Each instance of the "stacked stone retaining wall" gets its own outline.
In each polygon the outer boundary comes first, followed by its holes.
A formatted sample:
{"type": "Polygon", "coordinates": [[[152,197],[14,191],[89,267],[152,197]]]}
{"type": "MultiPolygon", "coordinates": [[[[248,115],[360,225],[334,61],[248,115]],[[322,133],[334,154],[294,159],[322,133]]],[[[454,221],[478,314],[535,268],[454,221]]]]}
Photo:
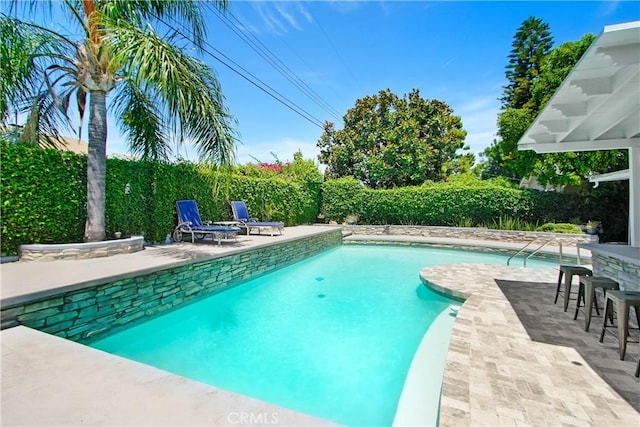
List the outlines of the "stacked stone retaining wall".
{"type": "Polygon", "coordinates": [[[23,325],[75,341],[88,342],[101,338],[129,326],[232,287],[246,280],[298,261],[327,249],[341,244],[342,234],[339,229],[311,237],[276,244],[210,260],[157,271],[152,273],[91,286],[83,289],[54,295],[42,300],[1,307],[2,328],[23,325]]]}
{"type": "Polygon", "coordinates": [[[144,246],[144,240],[143,236],[133,236],[124,239],[85,243],[59,244],[35,244],[21,245],[19,248],[19,257],[20,261],[48,261],[82,259],[87,259],[117,255],[137,252],[143,250],[144,246]]]}
{"type": "Polygon", "coordinates": [[[592,252],[592,263],[594,275],[612,278],[616,280],[620,285],[620,289],[628,291],[640,291],[640,265],[628,262],[596,252],[592,252]]]}
{"type": "Polygon", "coordinates": [[[525,243],[535,239],[545,240],[556,239],[561,240],[563,245],[574,246],[580,243],[598,243],[598,235],[534,232],[506,230],[496,230],[483,228],[465,227],[414,226],[391,225],[345,225],[344,230],[355,235],[370,235],[411,236],[458,239],[499,241],[505,243],[525,243]]]}

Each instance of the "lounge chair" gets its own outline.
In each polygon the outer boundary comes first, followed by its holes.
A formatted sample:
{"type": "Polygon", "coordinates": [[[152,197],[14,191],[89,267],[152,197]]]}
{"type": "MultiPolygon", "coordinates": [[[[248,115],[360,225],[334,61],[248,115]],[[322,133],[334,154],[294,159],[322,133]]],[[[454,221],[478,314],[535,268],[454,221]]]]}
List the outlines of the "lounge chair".
{"type": "Polygon", "coordinates": [[[213,241],[217,240],[219,246],[223,238],[227,239],[231,237],[236,238],[241,229],[235,226],[213,225],[209,223],[205,224],[201,219],[197,205],[196,200],[181,200],[176,202],[176,208],[178,219],[178,223],[173,232],[173,237],[176,242],[181,242],[184,234],[191,234],[191,240],[194,244],[196,239],[200,240],[204,239],[207,235],[211,235],[213,241]]]}
{"type": "Polygon", "coordinates": [[[247,234],[250,234],[251,229],[257,229],[259,234],[261,234],[261,228],[270,229],[271,231],[270,235],[273,236],[276,229],[281,236],[284,226],[284,222],[259,221],[249,216],[248,210],[244,201],[232,201],[230,202],[233,214],[234,220],[238,222],[240,227],[246,229],[247,234]]]}

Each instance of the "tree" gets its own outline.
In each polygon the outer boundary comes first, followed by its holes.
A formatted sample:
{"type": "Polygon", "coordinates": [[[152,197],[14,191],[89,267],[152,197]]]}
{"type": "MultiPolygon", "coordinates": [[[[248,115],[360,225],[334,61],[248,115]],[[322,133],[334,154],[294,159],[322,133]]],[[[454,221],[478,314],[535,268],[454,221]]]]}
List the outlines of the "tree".
{"type": "Polygon", "coordinates": [[[454,170],[454,162],[459,156],[456,152],[461,149],[469,150],[463,143],[466,133],[462,128],[461,120],[448,105],[437,100],[422,99],[417,88],[401,98],[386,89],[375,95],[358,99],[354,108],[350,109],[344,117],[344,128],[336,131],[334,123],[325,122],[324,131],[317,145],[320,149],[319,161],[327,166],[325,176],[333,178],[352,176],[372,188],[386,188],[421,184],[427,180],[441,181],[454,170]]]}
{"type": "Polygon", "coordinates": [[[506,67],[506,77],[509,83],[504,88],[502,100],[503,108],[520,108],[537,109],[537,106],[532,104],[531,88],[535,79],[539,76],[543,60],[554,44],[548,25],[538,18],[531,16],[524,21],[515,33],[512,44],[512,49],[509,55],[509,63],[506,67]]]}
{"type": "Polygon", "coordinates": [[[518,183],[523,177],[530,176],[534,170],[538,155],[532,151],[521,151],[516,147],[519,140],[529,127],[535,118],[535,114],[530,109],[524,108],[520,109],[508,108],[498,115],[498,132],[499,140],[494,140],[491,146],[487,147],[482,154],[487,157],[486,165],[481,176],[485,179],[501,176],[518,183]]]}
{"type": "MultiPolygon", "coordinates": [[[[147,159],[164,160],[170,152],[171,139],[192,141],[201,156],[221,165],[232,163],[235,150],[233,120],[224,105],[220,86],[211,69],[186,53],[188,44],[200,49],[204,42],[204,26],[201,1],[195,0],[149,0],[127,1],[72,0],[59,3],[83,36],[80,40],[4,14],[0,15],[0,29],[2,34],[13,32],[0,53],[3,79],[13,73],[13,78],[0,87],[0,115],[5,123],[10,108],[29,112],[22,139],[33,139],[57,137],[60,127],[70,127],[69,107],[75,99],[81,124],[88,98],[87,216],[85,241],[99,241],[105,238],[105,196],[107,117],[107,95],[113,94],[110,104],[127,136],[131,151],[147,159]],[[190,28],[188,38],[164,21],[164,17],[190,28]],[[155,31],[154,23],[166,33],[164,37],[155,31]]],[[[222,10],[226,9],[227,0],[215,0],[215,6],[222,10]]],[[[47,3],[32,2],[29,8],[42,5],[47,3]]]]}
{"type": "Polygon", "coordinates": [[[553,39],[550,33],[549,26],[540,19],[532,16],[526,19],[517,30],[513,38],[512,49],[508,57],[509,61],[505,73],[508,83],[503,89],[502,104],[502,111],[498,117],[498,140],[494,140],[491,146],[485,149],[482,154],[487,159],[482,174],[482,178],[491,178],[497,176],[503,176],[511,180],[518,181],[532,173],[536,155],[529,152],[518,152],[517,143],[534,119],[539,107],[533,100],[532,90],[535,80],[539,77],[544,58],[552,47],[553,39]]]}

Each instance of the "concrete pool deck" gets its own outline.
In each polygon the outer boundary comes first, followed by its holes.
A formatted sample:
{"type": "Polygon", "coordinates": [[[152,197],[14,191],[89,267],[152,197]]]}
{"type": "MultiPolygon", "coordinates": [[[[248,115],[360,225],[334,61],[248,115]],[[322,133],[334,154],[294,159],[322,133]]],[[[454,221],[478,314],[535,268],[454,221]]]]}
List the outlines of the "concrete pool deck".
{"type": "MultiPolygon", "coordinates": [[[[470,296],[459,312],[455,323],[445,370],[440,419],[440,425],[570,424],[575,425],[639,425],[640,415],[630,402],[640,402],[640,387],[633,373],[638,355],[631,343],[625,361],[618,361],[616,338],[608,337],[602,345],[592,338],[599,333],[601,323],[596,316],[588,333],[581,330],[582,322],[552,303],[557,271],[551,268],[532,275],[532,269],[471,265],[456,265],[426,269],[421,272],[423,279],[444,289],[451,289],[470,296]],[[583,346],[596,356],[585,357],[583,346]]],[[[329,425],[333,423],[212,387],[62,339],[23,327],[2,330],[2,425],[329,425]]],[[[194,244],[186,243],[145,248],[142,252],[92,260],[0,264],[1,304],[35,299],[67,289],[88,286],[109,277],[121,278],[317,234],[325,227],[301,226],[286,228],[282,236],[240,236],[237,242],[194,244]]],[[[409,425],[424,425],[410,416],[401,418],[409,425]]],[[[497,242],[472,241],[473,246],[494,246],[497,242]]],[[[462,244],[451,240],[427,243],[462,244]]]]}

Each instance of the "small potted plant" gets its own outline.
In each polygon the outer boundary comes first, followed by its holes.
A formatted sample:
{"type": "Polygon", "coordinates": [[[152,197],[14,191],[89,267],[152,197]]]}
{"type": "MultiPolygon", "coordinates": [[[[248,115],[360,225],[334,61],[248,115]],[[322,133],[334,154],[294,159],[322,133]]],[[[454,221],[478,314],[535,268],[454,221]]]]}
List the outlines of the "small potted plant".
{"type": "Polygon", "coordinates": [[[345,219],[345,223],[348,225],[356,225],[359,219],[359,216],[354,214],[349,214],[351,215],[347,215],[345,219]]]}
{"type": "Polygon", "coordinates": [[[599,234],[602,230],[601,222],[599,221],[595,221],[591,220],[587,222],[585,231],[589,234],[591,235],[595,235],[599,234]]]}

